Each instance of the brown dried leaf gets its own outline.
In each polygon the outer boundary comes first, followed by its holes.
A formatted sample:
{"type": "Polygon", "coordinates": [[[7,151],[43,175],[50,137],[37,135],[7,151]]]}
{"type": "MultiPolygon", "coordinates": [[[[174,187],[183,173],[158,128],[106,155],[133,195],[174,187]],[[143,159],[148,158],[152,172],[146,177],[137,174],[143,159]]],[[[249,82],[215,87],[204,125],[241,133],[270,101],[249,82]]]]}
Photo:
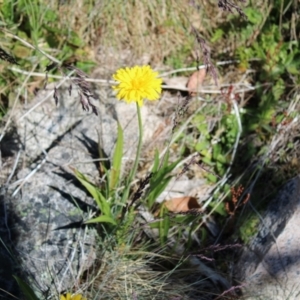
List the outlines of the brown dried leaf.
{"type": "Polygon", "coordinates": [[[165,207],[171,212],[177,213],[182,212],[186,212],[193,209],[197,209],[201,208],[195,197],[186,196],[186,197],[173,198],[165,202],[165,207]]]}
{"type": "Polygon", "coordinates": [[[206,68],[205,70],[204,68],[197,71],[196,71],[190,76],[186,86],[187,86],[190,95],[193,96],[195,95],[201,86],[203,82],[206,75],[206,68]]]}

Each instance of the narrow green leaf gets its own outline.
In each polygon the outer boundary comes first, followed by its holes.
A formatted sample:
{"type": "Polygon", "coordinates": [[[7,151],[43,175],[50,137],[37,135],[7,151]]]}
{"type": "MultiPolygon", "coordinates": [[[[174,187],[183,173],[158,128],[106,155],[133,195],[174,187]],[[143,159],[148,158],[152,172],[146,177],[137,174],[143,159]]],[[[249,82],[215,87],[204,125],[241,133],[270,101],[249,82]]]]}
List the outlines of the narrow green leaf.
{"type": "Polygon", "coordinates": [[[39,300],[39,299],[35,294],[31,287],[21,279],[19,277],[15,276],[13,276],[17,282],[20,288],[21,289],[25,296],[26,300],[39,300]]]}
{"type": "MultiPolygon", "coordinates": [[[[168,165],[166,164],[167,160],[164,161],[164,166],[162,166],[160,170],[153,175],[150,181],[150,188],[151,192],[150,192],[147,200],[148,208],[151,209],[154,203],[157,198],[165,189],[172,177],[170,174],[172,171],[176,166],[180,160],[179,158],[178,160],[168,165]]],[[[166,159],[168,156],[167,154],[166,159]]]]}
{"type": "Polygon", "coordinates": [[[109,189],[110,191],[114,189],[118,183],[119,178],[120,174],[122,161],[123,151],[123,131],[120,125],[118,123],[118,133],[116,146],[113,157],[113,162],[112,167],[110,172],[110,176],[109,183],[110,184],[109,189]]]}
{"type": "Polygon", "coordinates": [[[166,210],[163,206],[160,212],[160,217],[163,219],[160,221],[159,232],[160,240],[161,244],[164,244],[167,240],[169,230],[170,226],[170,222],[168,214],[167,215],[166,210]]]}
{"type": "Polygon", "coordinates": [[[159,153],[157,149],[155,150],[154,163],[152,170],[153,173],[157,172],[159,165],[159,153]]]}
{"type": "Polygon", "coordinates": [[[218,180],[218,178],[214,175],[210,173],[209,172],[206,176],[207,180],[213,183],[216,183],[218,180]]]}
{"type": "Polygon", "coordinates": [[[214,211],[223,216],[227,216],[227,214],[224,203],[217,203],[213,202],[208,206],[211,206],[212,207],[214,211]]]}
{"type": "Polygon", "coordinates": [[[117,224],[114,219],[113,219],[110,217],[103,215],[100,216],[89,220],[88,220],[84,222],[85,224],[100,223],[110,223],[114,225],[118,225],[117,224]]]}
{"type": "Polygon", "coordinates": [[[162,169],[164,169],[168,166],[169,158],[169,151],[167,151],[163,159],[163,162],[162,169]]]}
{"type": "Polygon", "coordinates": [[[98,138],[98,150],[99,158],[103,160],[104,161],[100,162],[101,166],[100,164],[101,169],[103,168],[106,174],[110,168],[110,161],[107,155],[103,149],[101,145],[103,144],[101,133],[98,131],[97,130],[98,138]]]}
{"type": "Polygon", "coordinates": [[[81,173],[78,170],[74,169],[75,175],[76,177],[81,183],[88,191],[94,199],[96,202],[99,208],[103,214],[109,217],[112,217],[109,203],[106,200],[99,189],[97,187],[90,183],[88,179],[81,173]]]}
{"type": "Polygon", "coordinates": [[[164,168],[162,168],[156,173],[152,177],[150,183],[153,187],[157,186],[168,174],[168,178],[170,176],[169,174],[171,173],[176,166],[178,164],[179,160],[175,162],[164,168]]]}
{"type": "Polygon", "coordinates": [[[148,202],[147,200],[148,206],[148,208],[151,209],[156,200],[159,196],[165,189],[172,177],[170,175],[169,177],[154,184],[153,183],[153,187],[148,197],[148,202]]]}
{"type": "Polygon", "coordinates": [[[212,44],[213,43],[217,41],[223,37],[224,33],[225,32],[221,29],[217,29],[213,35],[211,39],[212,44]]]}
{"type": "Polygon", "coordinates": [[[149,223],[149,227],[153,229],[159,229],[160,225],[160,221],[157,221],[149,223]]]}

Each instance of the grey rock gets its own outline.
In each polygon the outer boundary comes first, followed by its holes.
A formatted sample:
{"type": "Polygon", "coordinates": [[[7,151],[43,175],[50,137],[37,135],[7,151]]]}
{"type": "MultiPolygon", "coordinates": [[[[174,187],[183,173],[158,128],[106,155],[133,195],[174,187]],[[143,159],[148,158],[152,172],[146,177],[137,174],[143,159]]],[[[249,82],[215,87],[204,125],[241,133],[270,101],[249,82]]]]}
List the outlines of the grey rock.
{"type": "Polygon", "coordinates": [[[75,168],[97,182],[99,175],[99,163],[95,160],[98,156],[98,138],[97,131],[100,125],[104,132],[101,146],[109,158],[115,143],[116,121],[101,111],[101,123],[95,115],[88,114],[80,109],[78,95],[69,96],[66,90],[60,96],[59,107],[55,106],[52,99],[42,102],[45,97],[42,92],[28,108],[18,110],[14,115],[14,123],[21,141],[22,161],[23,168],[18,168],[15,180],[8,186],[4,204],[7,205],[6,218],[10,219],[10,241],[13,248],[15,257],[37,293],[48,291],[48,294],[55,294],[60,291],[70,288],[77,282],[84,271],[90,267],[95,258],[95,245],[96,233],[94,229],[82,225],[83,221],[97,210],[93,201],[76,179],[71,168],[75,168]]]}
{"type": "MultiPolygon", "coordinates": [[[[69,289],[79,281],[80,277],[93,263],[96,257],[95,246],[97,235],[95,229],[82,225],[83,220],[90,218],[92,214],[98,211],[94,201],[76,179],[73,172],[74,167],[97,184],[99,180],[99,148],[103,151],[109,161],[112,156],[117,137],[117,121],[124,128],[124,157],[130,161],[134,159],[138,137],[138,129],[136,119],[136,109],[134,105],[127,105],[108,96],[100,101],[93,101],[98,107],[98,116],[88,112],[82,111],[78,94],[74,90],[70,96],[66,85],[59,89],[58,98],[59,102],[57,107],[51,95],[54,85],[48,87],[48,91],[41,91],[35,99],[28,105],[13,112],[12,126],[16,128],[19,144],[15,151],[18,161],[11,164],[7,174],[11,174],[14,165],[17,166],[14,177],[10,180],[6,178],[3,182],[7,183],[2,189],[2,201],[5,208],[5,213],[0,219],[2,225],[0,230],[7,230],[7,242],[13,249],[15,257],[22,271],[26,273],[32,285],[37,293],[48,291],[49,295],[69,289]],[[6,218],[10,220],[8,228],[4,227],[6,218]]],[[[148,143],[159,124],[159,119],[148,111],[147,107],[142,107],[143,121],[145,125],[144,136],[144,142],[148,143]]],[[[13,282],[5,282],[8,291],[13,282]]]]}
{"type": "Polygon", "coordinates": [[[300,299],[300,198],[300,178],[298,175],[286,184],[271,203],[265,213],[259,226],[257,235],[253,238],[248,247],[245,248],[236,266],[236,276],[237,280],[244,284],[244,293],[247,299],[300,299]]]}
{"type": "MultiPolygon", "coordinates": [[[[101,133],[102,143],[101,145],[107,153],[111,152],[114,146],[116,137],[116,120],[107,113],[105,104],[100,104],[94,101],[98,106],[98,117],[93,114],[85,112],[81,108],[79,96],[75,89],[70,96],[66,84],[58,89],[58,106],[56,106],[52,97],[53,93],[54,85],[49,85],[47,90],[42,90],[30,105],[13,113],[13,120],[18,129],[18,133],[25,153],[28,160],[37,158],[42,153],[54,147],[68,132],[72,133],[74,128],[80,124],[81,128],[78,138],[83,139],[87,134],[89,139],[93,138],[97,143],[97,132],[101,133]]],[[[73,152],[77,152],[75,148],[73,152]]]]}

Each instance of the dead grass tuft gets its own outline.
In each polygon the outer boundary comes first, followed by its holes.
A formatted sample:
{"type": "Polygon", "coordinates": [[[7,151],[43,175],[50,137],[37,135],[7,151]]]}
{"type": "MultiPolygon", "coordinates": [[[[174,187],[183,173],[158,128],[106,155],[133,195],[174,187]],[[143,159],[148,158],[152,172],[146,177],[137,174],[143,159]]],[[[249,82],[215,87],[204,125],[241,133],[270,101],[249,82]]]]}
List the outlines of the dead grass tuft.
{"type": "Polygon", "coordinates": [[[168,262],[172,263],[170,257],[163,257],[158,251],[154,252],[143,252],[143,247],[140,245],[138,250],[129,249],[127,245],[112,247],[112,240],[109,244],[103,245],[102,250],[98,255],[99,258],[91,270],[86,274],[85,287],[89,299],[126,299],[195,299],[187,295],[192,295],[194,289],[190,283],[184,281],[184,276],[187,276],[186,272],[177,270],[168,271],[159,261],[168,262]]]}
{"type": "MultiPolygon", "coordinates": [[[[121,54],[125,50],[129,50],[132,62],[146,54],[149,61],[154,65],[162,63],[166,58],[177,53],[179,50],[185,52],[188,57],[192,55],[195,44],[195,39],[192,33],[192,27],[196,29],[204,39],[209,39],[213,30],[220,21],[221,11],[216,3],[209,3],[206,1],[171,0],[157,1],[135,1],[131,0],[127,1],[112,1],[105,0],[95,5],[96,14],[87,7],[83,7],[83,11],[77,10],[75,13],[76,18],[81,25],[85,29],[81,29],[82,36],[88,40],[92,47],[99,47],[95,54],[100,62],[102,54],[100,49],[111,47],[121,54]]],[[[70,24],[75,26],[74,20],[70,24]]]]}

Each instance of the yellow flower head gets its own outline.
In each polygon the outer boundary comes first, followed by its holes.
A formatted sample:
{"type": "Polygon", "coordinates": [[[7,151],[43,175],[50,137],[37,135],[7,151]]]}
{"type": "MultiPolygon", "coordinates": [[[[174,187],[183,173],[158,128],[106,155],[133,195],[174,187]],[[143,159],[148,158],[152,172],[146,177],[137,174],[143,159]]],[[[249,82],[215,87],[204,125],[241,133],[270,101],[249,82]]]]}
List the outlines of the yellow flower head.
{"type": "Polygon", "coordinates": [[[88,300],[85,298],[80,294],[74,295],[72,297],[70,293],[68,293],[64,296],[65,295],[60,295],[60,300],[88,300]]]}
{"type": "Polygon", "coordinates": [[[152,70],[150,66],[136,66],[132,68],[123,68],[118,70],[112,77],[117,81],[117,85],[112,87],[113,89],[117,91],[117,98],[120,100],[124,100],[128,103],[137,102],[140,107],[143,103],[143,99],[153,100],[157,100],[160,96],[161,90],[162,79],[158,78],[158,73],[152,70]]]}

